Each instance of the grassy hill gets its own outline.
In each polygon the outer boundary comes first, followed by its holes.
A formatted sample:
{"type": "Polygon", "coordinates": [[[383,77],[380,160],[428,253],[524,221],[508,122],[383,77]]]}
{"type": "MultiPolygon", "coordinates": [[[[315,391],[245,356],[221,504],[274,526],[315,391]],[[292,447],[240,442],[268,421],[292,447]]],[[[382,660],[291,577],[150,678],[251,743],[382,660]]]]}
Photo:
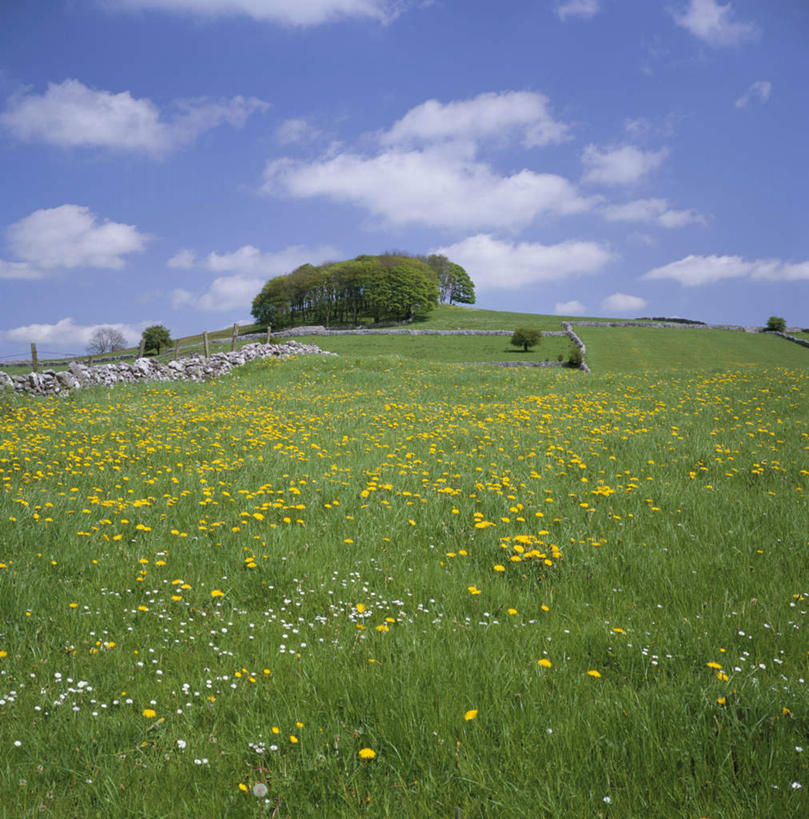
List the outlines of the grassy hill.
{"type": "MultiPolygon", "coordinates": [[[[587,346],[587,362],[595,372],[641,372],[651,370],[709,370],[760,365],[805,368],[809,365],[809,350],[774,336],[733,331],[679,328],[611,327],[578,327],[577,332],[587,346]]],[[[566,339],[546,337],[537,348],[524,353],[509,345],[507,338],[467,337],[422,337],[406,336],[374,336],[300,337],[301,342],[313,343],[341,355],[362,357],[395,355],[422,360],[471,363],[510,360],[532,361],[557,360],[559,355],[567,357],[570,345],[566,339]]],[[[523,326],[559,332],[562,321],[611,321],[615,319],[568,317],[487,310],[451,305],[439,305],[425,320],[409,325],[414,329],[511,330],[523,326]]],[[[232,327],[209,332],[212,352],[230,349],[232,327]]],[[[202,353],[202,334],[180,338],[181,356],[202,353]]],[[[263,331],[258,324],[239,327],[240,336],[263,331]]],[[[31,367],[4,367],[5,371],[14,374],[28,372],[31,367]]],[[[167,361],[174,353],[169,351],[159,357],[167,361]]],[[[121,353],[136,353],[135,347],[121,353]]],[[[240,337],[238,345],[249,343],[240,337]]],[[[51,365],[41,362],[43,368],[51,365]]]]}

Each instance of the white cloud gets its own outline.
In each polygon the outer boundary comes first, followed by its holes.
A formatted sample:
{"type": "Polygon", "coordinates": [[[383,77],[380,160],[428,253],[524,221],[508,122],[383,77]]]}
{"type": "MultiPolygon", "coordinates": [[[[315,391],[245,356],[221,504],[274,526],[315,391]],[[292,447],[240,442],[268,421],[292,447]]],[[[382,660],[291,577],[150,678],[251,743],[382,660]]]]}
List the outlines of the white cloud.
{"type": "Polygon", "coordinates": [[[125,265],[124,255],[142,251],[148,238],[133,226],[107,220],[102,221],[86,207],[72,204],[66,204],[55,208],[38,210],[8,227],[6,231],[7,244],[14,254],[23,261],[43,269],[87,267],[119,269],[125,265]]]}
{"type": "Polygon", "coordinates": [[[656,268],[644,274],[643,279],[671,279],[687,287],[701,286],[732,278],[749,278],[754,280],[781,281],[792,281],[809,280],[809,261],[800,263],[791,263],[776,259],[746,260],[739,256],[707,256],[689,255],[681,260],[656,268]]]}
{"type": "Polygon", "coordinates": [[[552,117],[548,98],[540,93],[517,91],[498,92],[483,93],[471,99],[442,103],[433,98],[411,109],[386,132],[380,136],[381,144],[388,146],[398,146],[454,140],[473,141],[492,138],[501,140],[516,134],[525,147],[536,147],[566,141],[570,127],[552,117]]]}
{"type": "Polygon", "coordinates": [[[499,240],[487,234],[478,234],[451,245],[431,251],[444,255],[465,268],[479,289],[516,289],[537,283],[567,279],[581,275],[597,273],[614,256],[606,246],[590,241],[567,241],[554,245],[545,245],[530,242],[514,243],[499,240]]]}
{"type": "Polygon", "coordinates": [[[0,280],[5,279],[33,280],[43,278],[45,274],[38,270],[27,262],[11,262],[0,259],[0,280]]]}
{"type": "Polygon", "coordinates": [[[647,304],[646,300],[640,297],[617,292],[603,299],[601,303],[601,308],[611,313],[627,313],[636,312],[643,309],[647,304]]]}
{"type": "Polygon", "coordinates": [[[318,264],[326,260],[337,258],[340,252],[331,246],[308,247],[301,245],[294,245],[274,253],[264,253],[254,246],[245,245],[233,252],[220,254],[212,251],[205,260],[205,267],[212,272],[228,272],[242,274],[256,274],[271,276],[289,272],[305,263],[318,264]]]}
{"type": "Polygon", "coordinates": [[[751,84],[747,92],[736,100],[735,107],[740,108],[746,107],[752,100],[756,99],[762,103],[768,101],[772,90],[772,84],[767,81],[758,81],[751,84]]]}
{"type": "Polygon", "coordinates": [[[723,4],[715,0],[690,0],[688,6],[681,12],[673,11],[674,21],[696,37],[713,46],[727,46],[736,45],[754,39],[758,36],[758,30],[755,24],[733,20],[732,3],[723,4]]]}
{"type": "Polygon", "coordinates": [[[276,130],[275,134],[278,142],[282,144],[307,143],[313,141],[320,135],[320,131],[302,118],[290,118],[281,123],[276,130]]]}
{"type": "Polygon", "coordinates": [[[166,263],[169,268],[178,269],[192,269],[195,263],[195,254],[190,250],[186,249],[182,249],[173,256],[166,263]]]}
{"type": "Polygon", "coordinates": [[[590,19],[598,13],[600,6],[600,0],[566,0],[556,7],[556,12],[561,20],[565,20],[569,17],[578,17],[584,19],[590,19]]]}
{"type": "Polygon", "coordinates": [[[675,228],[695,223],[706,224],[706,219],[694,210],[679,210],[671,208],[666,199],[653,198],[635,200],[623,204],[605,206],[602,211],[607,221],[618,221],[652,223],[668,228],[675,228]]]}
{"type": "Polygon", "coordinates": [[[108,323],[101,325],[77,325],[72,318],[68,317],[60,320],[53,324],[39,323],[22,326],[0,332],[0,340],[22,344],[35,343],[51,350],[62,351],[82,352],[88,344],[94,331],[101,327],[111,327],[121,332],[130,346],[137,345],[144,328],[149,325],[147,321],[136,324],[108,323]]]}
{"type": "Polygon", "coordinates": [[[581,157],[582,162],[586,170],[583,178],[584,182],[608,185],[628,185],[636,182],[661,165],[668,155],[668,151],[665,147],[657,151],[645,151],[631,145],[613,146],[603,149],[591,144],[585,147],[581,157]]]}
{"type": "Polygon", "coordinates": [[[554,309],[554,314],[562,316],[569,315],[573,316],[586,314],[587,310],[586,306],[578,300],[572,300],[565,302],[556,302],[554,309]]]}
{"type": "Polygon", "coordinates": [[[390,150],[371,158],[348,153],[307,163],[284,159],[268,162],[264,176],[264,192],[285,194],[297,198],[320,196],[362,207],[393,224],[417,223],[449,228],[495,228],[514,229],[524,226],[541,214],[571,214],[591,209],[597,200],[581,197],[573,184],[561,176],[524,170],[509,176],[501,176],[488,165],[449,150],[430,149],[422,151],[390,150]]]}
{"type": "Polygon", "coordinates": [[[240,129],[251,114],[268,108],[267,104],[255,98],[235,97],[229,100],[209,101],[204,99],[175,101],[171,119],[167,121],[156,105],[147,98],[137,99],[127,91],[117,93],[89,88],[76,79],[68,79],[59,84],[50,83],[45,94],[22,94],[11,97],[7,108],[0,116],[0,123],[18,139],[28,142],[43,142],[65,148],[89,147],[159,156],[190,143],[201,133],[225,123],[240,129]]]}
{"type": "Polygon", "coordinates": [[[206,312],[225,312],[239,309],[249,312],[253,300],[269,278],[292,270],[305,263],[318,264],[340,256],[339,250],[329,246],[308,247],[296,244],[274,253],[265,253],[250,245],[245,245],[230,253],[211,252],[205,259],[203,267],[213,272],[234,274],[217,277],[203,293],[195,293],[185,289],[176,289],[170,294],[173,309],[191,308],[206,312]]]}
{"type": "Polygon", "coordinates": [[[168,11],[189,13],[204,17],[244,15],[259,21],[301,26],[316,25],[344,18],[363,17],[385,21],[391,19],[395,12],[395,4],[386,0],[105,0],[108,6],[121,8],[160,9],[168,11]]]}
{"type": "Polygon", "coordinates": [[[197,295],[185,290],[177,289],[171,295],[172,305],[174,309],[189,307],[206,312],[224,312],[249,309],[253,300],[266,282],[266,279],[253,277],[236,275],[216,278],[205,293],[197,295]]]}

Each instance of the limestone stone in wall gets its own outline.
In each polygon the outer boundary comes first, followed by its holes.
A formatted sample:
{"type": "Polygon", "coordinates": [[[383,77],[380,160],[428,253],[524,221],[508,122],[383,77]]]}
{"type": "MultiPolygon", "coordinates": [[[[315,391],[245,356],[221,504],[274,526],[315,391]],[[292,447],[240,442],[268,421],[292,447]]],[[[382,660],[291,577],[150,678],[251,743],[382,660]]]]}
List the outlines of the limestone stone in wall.
{"type": "Polygon", "coordinates": [[[295,341],[282,344],[248,344],[236,352],[216,353],[208,358],[197,356],[171,361],[164,365],[154,359],[141,358],[131,363],[112,363],[89,367],[77,361],[71,361],[67,371],[46,370],[21,376],[12,376],[0,371],[0,387],[10,387],[17,392],[44,395],[60,394],[85,387],[98,385],[111,386],[120,383],[175,381],[181,380],[202,381],[223,375],[251,360],[270,357],[285,358],[295,355],[310,354],[333,355],[314,345],[305,345],[295,341]]]}

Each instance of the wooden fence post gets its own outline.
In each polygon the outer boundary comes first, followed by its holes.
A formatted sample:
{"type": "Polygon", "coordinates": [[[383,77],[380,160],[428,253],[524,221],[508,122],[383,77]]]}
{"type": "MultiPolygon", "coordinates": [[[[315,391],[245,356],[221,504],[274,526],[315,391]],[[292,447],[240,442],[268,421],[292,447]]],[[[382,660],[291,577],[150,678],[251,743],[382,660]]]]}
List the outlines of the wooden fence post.
{"type": "Polygon", "coordinates": [[[208,358],[210,354],[209,349],[209,344],[208,335],[207,331],[203,331],[202,336],[203,342],[204,358],[208,358]]]}
{"type": "Polygon", "coordinates": [[[269,344],[271,343],[271,337],[272,329],[271,324],[267,323],[267,330],[266,343],[269,344]]]}
{"type": "Polygon", "coordinates": [[[236,342],[238,334],[238,323],[234,323],[233,328],[231,343],[231,352],[235,351],[236,346],[236,342]]]}
{"type": "Polygon", "coordinates": [[[179,356],[180,349],[180,345],[179,341],[178,341],[174,349],[174,360],[177,360],[179,356]]]}
{"type": "Polygon", "coordinates": [[[141,338],[138,354],[138,358],[143,358],[145,353],[145,338],[141,338]]]}
{"type": "Polygon", "coordinates": [[[92,367],[93,363],[93,355],[89,355],[87,361],[87,366],[92,367]]]}
{"type": "Polygon", "coordinates": [[[32,368],[34,372],[38,372],[38,359],[36,345],[35,343],[31,343],[31,348],[32,368]]]}

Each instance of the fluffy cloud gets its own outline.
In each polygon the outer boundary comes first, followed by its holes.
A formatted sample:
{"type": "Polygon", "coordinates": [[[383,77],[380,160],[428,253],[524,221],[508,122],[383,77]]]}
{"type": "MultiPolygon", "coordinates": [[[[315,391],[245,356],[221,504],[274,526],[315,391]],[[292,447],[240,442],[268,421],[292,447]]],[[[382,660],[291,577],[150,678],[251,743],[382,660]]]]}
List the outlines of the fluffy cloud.
{"type": "Polygon", "coordinates": [[[246,276],[224,276],[214,280],[207,291],[199,295],[180,289],[173,291],[171,295],[172,307],[178,309],[185,307],[189,307],[206,312],[224,312],[249,309],[252,302],[265,283],[265,279],[246,276]]]}
{"type": "Polygon", "coordinates": [[[264,253],[254,246],[245,245],[233,252],[220,254],[212,251],[205,260],[205,268],[214,272],[225,272],[243,274],[258,274],[268,277],[288,272],[306,263],[317,264],[329,259],[333,259],[339,257],[339,251],[329,246],[308,247],[301,245],[294,245],[274,253],[264,253]]]}
{"type": "Polygon", "coordinates": [[[747,92],[736,100],[735,107],[740,108],[746,107],[751,101],[756,99],[761,102],[767,102],[771,94],[772,88],[772,84],[767,81],[758,81],[751,84],[747,92]]]}
{"type": "Polygon", "coordinates": [[[194,267],[195,261],[195,255],[191,250],[185,249],[181,249],[168,260],[166,264],[169,268],[176,269],[190,269],[194,267]]]}
{"type": "Polygon", "coordinates": [[[664,148],[657,151],[645,151],[632,145],[614,146],[602,150],[591,143],[584,148],[581,158],[586,170],[582,180],[589,183],[609,185],[625,185],[635,183],[662,164],[668,154],[668,150],[664,148]]]}
{"type": "Polygon", "coordinates": [[[253,300],[269,278],[292,270],[305,263],[317,264],[339,257],[339,250],[329,246],[308,247],[300,245],[291,246],[274,253],[264,253],[254,246],[245,245],[230,253],[210,252],[203,262],[204,268],[213,272],[233,274],[217,277],[205,292],[195,293],[185,289],[176,289],[170,294],[173,309],[191,308],[207,312],[226,312],[236,310],[249,311],[253,300]]]}
{"type": "Polygon", "coordinates": [[[75,79],[69,79],[59,84],[50,84],[44,94],[23,94],[12,97],[6,110],[0,116],[0,123],[21,141],[43,142],[65,148],[90,147],[160,156],[190,143],[201,133],[224,123],[239,128],[251,114],[268,108],[267,104],[255,98],[236,97],[224,101],[192,100],[177,101],[172,105],[172,119],[166,120],[156,105],[149,98],[137,99],[127,91],[119,93],[91,89],[75,79]]]}
{"type": "Polygon", "coordinates": [[[525,147],[536,147],[564,141],[568,138],[569,127],[552,117],[548,98],[540,93],[509,91],[498,93],[484,93],[470,99],[444,103],[431,99],[413,108],[380,137],[381,144],[388,146],[398,146],[454,140],[471,141],[494,138],[501,140],[510,136],[518,136],[525,147]]]}
{"type": "Polygon", "coordinates": [[[107,0],[107,5],[122,8],[159,9],[175,12],[184,12],[206,17],[243,15],[261,21],[301,26],[316,25],[343,18],[364,17],[381,20],[390,19],[394,13],[394,4],[388,0],[107,0]]]}
{"type": "Polygon", "coordinates": [[[617,292],[603,299],[600,305],[602,309],[611,313],[632,313],[642,310],[647,304],[646,300],[640,297],[617,292]]]}
{"type": "Polygon", "coordinates": [[[681,260],[656,268],[644,274],[643,279],[671,279],[687,287],[701,286],[732,278],[746,278],[765,281],[809,281],[809,261],[800,263],[791,263],[776,259],[746,260],[739,256],[723,256],[713,255],[707,256],[689,255],[681,260]]]}
{"type": "Polygon", "coordinates": [[[640,199],[623,204],[605,206],[601,212],[608,221],[618,221],[652,223],[668,228],[675,228],[694,223],[706,224],[706,219],[694,210],[678,210],[671,208],[666,199],[640,199]]]}
{"type": "Polygon", "coordinates": [[[570,315],[572,316],[585,314],[587,310],[586,306],[578,300],[572,300],[565,302],[558,302],[555,304],[554,313],[561,316],[570,315]]]}
{"type": "Polygon", "coordinates": [[[43,278],[45,274],[26,262],[11,262],[0,259],[0,280],[7,279],[33,280],[43,278]]]}
{"type": "Polygon", "coordinates": [[[716,0],[690,0],[688,6],[681,12],[674,11],[673,15],[676,23],[696,37],[713,46],[727,46],[736,45],[758,37],[758,29],[754,24],[734,20],[731,2],[724,5],[716,0]]]}
{"type": "Polygon", "coordinates": [[[566,0],[556,7],[556,12],[561,20],[565,20],[569,17],[578,17],[584,19],[590,19],[598,13],[600,6],[600,0],[566,0]]]}
{"type": "Polygon", "coordinates": [[[573,184],[561,176],[524,170],[509,176],[501,176],[486,164],[449,150],[430,149],[422,151],[389,150],[371,158],[348,153],[308,163],[282,159],[268,163],[264,177],[264,191],[299,198],[322,196],[361,207],[393,224],[416,223],[448,228],[494,228],[513,229],[525,226],[541,214],[570,214],[585,211],[594,206],[596,200],[581,197],[573,184]]]}
{"type": "Polygon", "coordinates": [[[545,245],[530,242],[516,243],[501,241],[487,234],[477,234],[452,245],[431,251],[446,256],[465,268],[479,289],[516,289],[538,283],[565,279],[581,275],[597,273],[614,255],[603,245],[589,241],[567,241],[554,245],[545,245]]]}
{"type": "Polygon", "coordinates": [[[143,250],[148,237],[140,232],[133,226],[107,220],[102,221],[86,207],[72,204],[68,204],[50,209],[40,209],[6,228],[7,245],[18,258],[34,267],[43,269],[87,267],[119,269],[125,265],[124,255],[143,250]]]}
{"type": "Polygon", "coordinates": [[[82,352],[90,342],[93,332],[100,327],[112,327],[123,334],[128,344],[132,346],[137,344],[144,328],[149,325],[147,321],[135,325],[118,323],[86,326],[75,324],[73,318],[69,317],[60,320],[53,324],[31,324],[0,332],[0,340],[23,344],[34,343],[55,351],[63,351],[82,352]]]}

